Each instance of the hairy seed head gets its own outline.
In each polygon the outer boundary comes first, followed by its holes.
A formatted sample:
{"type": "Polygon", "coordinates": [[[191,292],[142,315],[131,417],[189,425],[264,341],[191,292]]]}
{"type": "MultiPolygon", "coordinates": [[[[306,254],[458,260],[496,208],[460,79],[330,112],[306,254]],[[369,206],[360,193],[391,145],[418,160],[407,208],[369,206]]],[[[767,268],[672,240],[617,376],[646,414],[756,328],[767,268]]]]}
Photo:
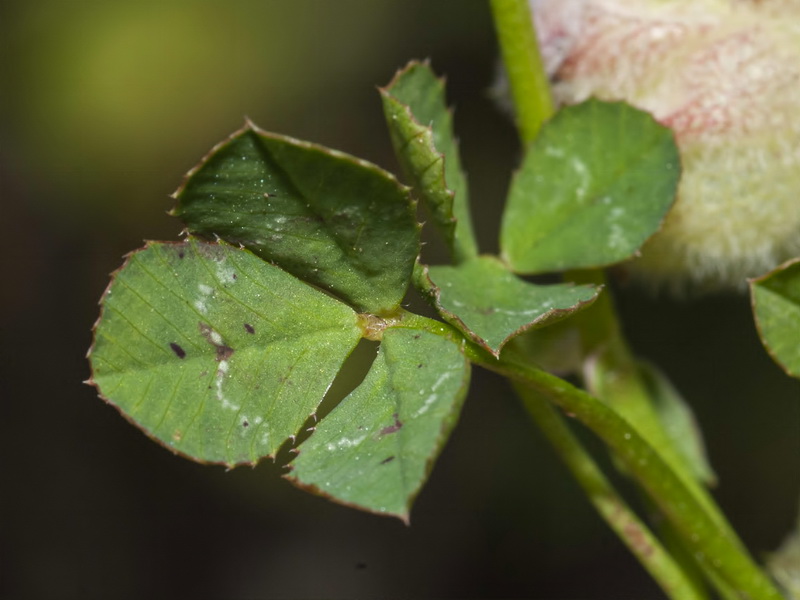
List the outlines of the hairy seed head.
{"type": "Polygon", "coordinates": [[[654,115],[657,120],[673,129],[680,149],[684,170],[677,201],[661,229],[643,248],[641,257],[631,263],[631,274],[657,287],[714,289],[744,286],[745,278],[757,275],[800,252],[800,0],[531,0],[544,60],[552,79],[555,98],[560,103],[577,103],[591,96],[606,100],[623,100],[654,115]]]}

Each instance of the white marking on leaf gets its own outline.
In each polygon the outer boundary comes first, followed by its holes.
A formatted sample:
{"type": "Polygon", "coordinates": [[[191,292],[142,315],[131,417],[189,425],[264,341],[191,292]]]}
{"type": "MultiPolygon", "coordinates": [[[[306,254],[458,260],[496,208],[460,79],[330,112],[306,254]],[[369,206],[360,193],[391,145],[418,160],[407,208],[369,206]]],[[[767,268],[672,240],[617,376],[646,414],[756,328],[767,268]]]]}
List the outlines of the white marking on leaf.
{"type": "Polygon", "coordinates": [[[223,283],[232,284],[236,283],[237,279],[234,269],[224,261],[220,261],[222,262],[216,263],[216,269],[215,269],[217,278],[223,283]]]}
{"type": "MultiPolygon", "coordinates": [[[[438,398],[437,390],[442,384],[456,373],[456,370],[450,370],[441,374],[436,381],[431,387],[431,394],[426,398],[422,404],[412,416],[412,418],[416,418],[426,413],[431,408],[438,398]]],[[[421,395],[424,392],[420,391],[421,395]]]]}
{"type": "Polygon", "coordinates": [[[229,363],[225,359],[219,362],[216,374],[215,391],[216,398],[220,401],[223,409],[227,410],[238,411],[240,410],[240,406],[230,401],[223,392],[223,384],[227,373],[229,369],[229,363]]]}
{"type": "Polygon", "coordinates": [[[581,198],[585,196],[589,186],[590,180],[589,172],[587,167],[580,158],[573,156],[570,161],[572,167],[579,179],[579,184],[576,190],[576,194],[581,198]]]}
{"type": "Polygon", "coordinates": [[[213,295],[213,288],[207,285],[200,283],[202,284],[198,284],[198,289],[201,295],[201,296],[194,301],[193,306],[202,314],[207,314],[208,310],[207,300],[213,295]]]}
{"type": "Polygon", "coordinates": [[[365,434],[364,436],[357,438],[352,439],[348,438],[342,438],[335,442],[329,442],[326,446],[327,451],[334,451],[340,449],[345,449],[350,448],[356,446],[361,443],[365,440],[367,436],[365,434]]]}

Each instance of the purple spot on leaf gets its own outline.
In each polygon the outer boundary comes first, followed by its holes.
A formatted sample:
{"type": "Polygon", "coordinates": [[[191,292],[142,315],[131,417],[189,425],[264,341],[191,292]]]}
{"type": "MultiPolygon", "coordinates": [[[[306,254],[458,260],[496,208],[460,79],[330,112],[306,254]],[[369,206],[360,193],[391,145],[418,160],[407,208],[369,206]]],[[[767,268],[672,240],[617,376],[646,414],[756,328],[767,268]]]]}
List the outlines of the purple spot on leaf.
{"type": "Polygon", "coordinates": [[[386,435],[391,434],[396,432],[403,427],[403,423],[399,419],[398,414],[394,412],[393,416],[394,420],[394,424],[384,428],[380,431],[380,435],[386,435]]]}
{"type": "Polygon", "coordinates": [[[201,334],[211,345],[215,347],[216,353],[216,360],[220,362],[228,360],[234,352],[234,349],[224,343],[221,336],[218,332],[214,331],[212,327],[207,323],[199,322],[199,329],[201,334]]]}

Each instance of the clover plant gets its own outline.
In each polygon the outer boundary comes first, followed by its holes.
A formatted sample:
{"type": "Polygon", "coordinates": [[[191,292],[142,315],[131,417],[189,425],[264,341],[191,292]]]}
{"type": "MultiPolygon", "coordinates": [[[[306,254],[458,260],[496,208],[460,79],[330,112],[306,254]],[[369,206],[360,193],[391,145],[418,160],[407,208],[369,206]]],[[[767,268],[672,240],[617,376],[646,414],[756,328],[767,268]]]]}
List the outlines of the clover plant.
{"type": "MultiPolygon", "coordinates": [[[[499,257],[480,253],[471,224],[467,179],[462,171],[443,84],[427,63],[410,62],[380,92],[389,134],[408,186],[374,164],[321,146],[263,131],[251,122],[212,149],[188,175],[176,193],[173,214],[187,226],[181,241],[151,242],[128,256],[103,295],[91,353],[92,385],[133,424],[172,451],[195,461],[233,466],[256,463],[288,446],[295,454],[286,477],[296,485],[352,507],[409,521],[410,509],[456,422],[468,392],[471,367],[482,367],[509,377],[529,413],[555,446],[602,516],[672,598],[707,598],[709,585],[726,598],[775,598],[779,594],[770,578],[753,562],[707,491],[714,478],[688,407],[660,370],[633,357],[622,335],[601,269],[631,259],[658,229],[674,201],[682,165],[672,132],[647,113],[623,103],[590,99],[553,113],[526,3],[496,0],[492,4],[525,150],[506,199],[499,257]],[[592,430],[607,446],[620,470],[637,482],[648,503],[663,517],[670,534],[667,542],[630,508],[576,436],[565,414],[592,430]],[[316,413],[349,356],[362,339],[378,342],[377,352],[366,376],[322,419],[316,413]],[[549,340],[566,338],[577,333],[582,385],[544,370],[549,340]],[[418,203],[445,243],[452,261],[434,265],[421,263],[418,203]],[[408,312],[402,303],[411,285],[429,301],[438,318],[408,312]],[[561,281],[543,283],[532,275],[562,273],[561,281]]],[[[766,347],[789,374],[800,378],[800,265],[795,261],[751,283],[756,316],[766,347]]]]}

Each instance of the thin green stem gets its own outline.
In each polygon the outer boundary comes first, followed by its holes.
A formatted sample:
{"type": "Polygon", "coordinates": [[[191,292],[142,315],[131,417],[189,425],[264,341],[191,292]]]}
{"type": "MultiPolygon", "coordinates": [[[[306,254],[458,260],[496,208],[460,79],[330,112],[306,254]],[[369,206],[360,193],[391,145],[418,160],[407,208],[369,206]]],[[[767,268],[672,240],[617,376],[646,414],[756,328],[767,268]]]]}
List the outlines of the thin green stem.
{"type": "MultiPolygon", "coordinates": [[[[491,0],[491,7],[517,115],[517,126],[524,144],[531,142],[537,135],[544,121],[552,116],[554,107],[546,74],[541,59],[532,17],[527,0],[491,0]]],[[[608,294],[604,294],[597,302],[600,306],[593,310],[592,317],[583,319],[580,329],[586,346],[596,347],[602,341],[611,339],[620,346],[622,356],[629,356],[608,294]]],[[[647,413],[644,418],[636,418],[634,422],[640,425],[645,425],[643,433],[647,434],[654,430],[658,434],[662,434],[663,430],[647,411],[652,409],[651,404],[637,401],[638,394],[634,393],[634,401],[625,415],[635,417],[637,412],[647,413]]],[[[706,508],[711,514],[717,516],[714,502],[706,502],[706,508]]],[[[664,435],[656,435],[651,441],[663,441],[664,435]]],[[[668,458],[671,464],[679,463],[671,454],[668,458]]],[[[627,377],[622,380],[631,383],[635,378],[627,377]]],[[[702,493],[694,490],[703,503],[702,493]]],[[[643,560],[643,564],[649,569],[647,562],[643,560]]],[[[726,529],[723,518],[722,529],[726,529]]],[[[598,360],[600,368],[604,365],[598,360]]],[[[628,366],[633,367],[630,360],[628,366]]]]}
{"type": "Polygon", "coordinates": [[[511,356],[503,356],[500,361],[476,345],[466,343],[464,347],[467,356],[475,363],[525,384],[586,425],[611,448],[672,524],[700,564],[712,571],[743,598],[754,600],[779,599],[780,594],[743,549],[742,545],[728,527],[721,529],[717,520],[709,515],[702,504],[652,445],[627,421],[603,402],[563,380],[511,356]]]}
{"type": "MultiPolygon", "coordinates": [[[[717,510],[703,486],[699,484],[692,469],[666,432],[656,410],[648,389],[641,377],[639,363],[631,351],[625,338],[615,310],[613,299],[602,269],[566,272],[566,279],[578,283],[588,283],[605,286],[604,292],[590,308],[575,316],[573,323],[581,334],[582,357],[587,366],[584,370],[585,379],[584,386],[611,406],[636,427],[659,450],[675,471],[680,474],[702,502],[707,503],[709,511],[717,510]]],[[[721,527],[728,525],[720,514],[719,522],[721,527]]]]}
{"type": "Polygon", "coordinates": [[[537,135],[544,121],[550,118],[554,112],[554,106],[547,77],[542,63],[532,18],[527,0],[491,0],[491,7],[496,30],[516,112],[517,126],[524,145],[529,144],[537,135]]]}
{"type": "MultiPolygon", "coordinates": [[[[715,521],[719,530],[735,540],[736,535],[703,484],[698,479],[687,460],[680,452],[664,428],[648,389],[641,377],[639,366],[626,341],[619,323],[610,291],[606,285],[606,290],[590,308],[576,316],[573,322],[580,331],[584,360],[588,366],[584,371],[585,379],[584,385],[635,427],[660,454],[702,506],[706,514],[715,521]]],[[[605,284],[605,277],[602,270],[590,270],[567,272],[567,279],[579,283],[605,284]]]]}
{"type": "Polygon", "coordinates": [[[614,488],[554,407],[537,392],[520,382],[514,382],[514,386],[529,414],[551,443],[583,489],[599,513],[656,581],[667,595],[676,600],[702,600],[706,598],[705,590],[685,574],[681,567],[614,488]]]}
{"type": "MultiPolygon", "coordinates": [[[[473,361],[519,382],[545,397],[584,423],[602,439],[663,513],[686,549],[726,596],[732,592],[750,600],[780,597],[776,589],[750,558],[734,532],[703,487],[697,481],[664,432],[623,335],[610,297],[606,294],[594,309],[586,312],[579,324],[586,357],[593,359],[600,384],[591,388],[602,391],[603,401],[531,365],[525,355],[514,355],[513,348],[507,348],[501,361],[475,346],[465,343],[465,351],[473,361]]],[[[491,0],[491,7],[517,113],[517,123],[521,138],[526,145],[535,138],[543,122],[553,114],[553,104],[543,67],[527,0],[491,0]]],[[[601,270],[584,274],[590,279],[603,278],[601,270]]]]}
{"type": "Polygon", "coordinates": [[[576,418],[596,434],[612,450],[670,523],[699,564],[710,572],[713,580],[719,580],[723,589],[749,600],[777,600],[781,596],[771,582],[751,559],[736,535],[721,515],[709,514],[706,506],[692,491],[660,453],[632,424],[604,402],[563,380],[532,365],[512,347],[507,347],[499,359],[467,339],[451,325],[403,311],[400,321],[394,326],[424,329],[458,343],[467,357],[474,363],[521,383],[559,407],[567,414],[576,418]]]}

